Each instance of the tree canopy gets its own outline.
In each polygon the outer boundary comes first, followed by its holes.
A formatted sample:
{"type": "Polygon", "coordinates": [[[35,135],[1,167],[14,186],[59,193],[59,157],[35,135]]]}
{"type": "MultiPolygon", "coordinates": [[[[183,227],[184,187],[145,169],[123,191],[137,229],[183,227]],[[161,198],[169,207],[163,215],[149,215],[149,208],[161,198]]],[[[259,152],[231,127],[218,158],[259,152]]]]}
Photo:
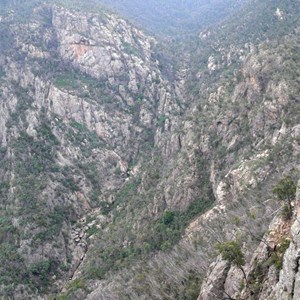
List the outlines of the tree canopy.
{"type": "Polygon", "coordinates": [[[279,200],[285,201],[289,203],[296,198],[296,185],[290,176],[285,176],[287,177],[282,178],[273,189],[273,193],[277,196],[279,200]]]}
{"type": "Polygon", "coordinates": [[[216,246],[221,255],[223,260],[225,260],[234,265],[240,268],[244,265],[245,265],[245,258],[241,248],[241,246],[238,242],[234,241],[227,241],[229,242],[220,243],[216,246]]]}

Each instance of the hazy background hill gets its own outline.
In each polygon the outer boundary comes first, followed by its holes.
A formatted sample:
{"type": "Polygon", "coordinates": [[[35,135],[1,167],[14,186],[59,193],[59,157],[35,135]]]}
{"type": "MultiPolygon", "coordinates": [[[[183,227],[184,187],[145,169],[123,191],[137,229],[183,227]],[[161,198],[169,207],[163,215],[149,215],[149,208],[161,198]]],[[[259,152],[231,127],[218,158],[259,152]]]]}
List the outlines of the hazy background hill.
{"type": "Polygon", "coordinates": [[[156,33],[162,33],[176,35],[183,33],[191,33],[196,31],[205,26],[218,22],[226,17],[232,12],[243,4],[250,1],[246,0],[230,0],[226,1],[220,0],[164,0],[166,1],[158,0],[143,1],[137,0],[100,0],[100,2],[107,4],[107,5],[116,9],[126,16],[156,33]]]}

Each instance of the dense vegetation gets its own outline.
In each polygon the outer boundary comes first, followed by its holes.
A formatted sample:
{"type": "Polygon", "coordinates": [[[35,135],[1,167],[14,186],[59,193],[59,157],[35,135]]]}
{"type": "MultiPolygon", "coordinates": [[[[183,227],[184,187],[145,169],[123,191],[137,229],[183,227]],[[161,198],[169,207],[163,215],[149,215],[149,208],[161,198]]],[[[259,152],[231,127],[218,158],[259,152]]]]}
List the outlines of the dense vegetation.
{"type": "MultiPolygon", "coordinates": [[[[172,256],[190,223],[213,206],[215,200],[212,186],[213,176],[218,179],[225,175],[229,170],[246,164],[251,172],[263,168],[280,174],[293,155],[294,140],[290,137],[282,143],[271,144],[265,135],[280,130],[278,122],[265,122],[262,129],[258,128],[254,116],[269,114],[264,104],[274,101],[284,116],[283,122],[288,126],[295,126],[299,120],[299,37],[294,29],[298,21],[296,1],[253,1],[241,10],[235,11],[250,1],[116,1],[74,1],[64,0],[50,1],[76,10],[100,13],[104,11],[102,3],[115,7],[127,16],[156,33],[180,37],[171,43],[162,39],[152,50],[152,61],[159,60],[164,80],[171,82],[171,95],[180,108],[174,115],[158,113],[158,99],[149,99],[142,84],[138,85],[137,92],[132,94],[133,104],[128,105],[121,101],[119,85],[128,83],[127,74],[113,80],[96,79],[61,59],[58,53],[58,41],[52,31],[51,9],[44,1],[0,0],[0,15],[3,19],[0,24],[0,54],[15,62],[14,70],[24,70],[46,83],[61,92],[95,107],[103,106],[114,118],[120,115],[131,118],[131,129],[138,125],[140,148],[128,150],[126,171],[122,170],[116,159],[105,155],[117,147],[125,153],[123,142],[106,141],[83,121],[79,122],[68,116],[60,117],[43,107],[37,120],[32,117],[37,110],[35,95],[38,81],[25,86],[25,80],[7,76],[8,63],[0,55],[0,102],[11,98],[17,102],[6,123],[9,137],[8,145],[0,147],[0,282],[6,286],[0,297],[12,297],[17,286],[26,285],[32,293],[59,293],[60,289],[53,285],[56,279],[69,280],[72,259],[70,249],[74,245],[70,234],[71,230],[86,228],[78,220],[86,214],[91,226],[86,229],[86,263],[81,268],[80,277],[70,282],[60,299],[71,299],[78,290],[89,293],[88,283],[98,280],[108,280],[115,273],[137,279],[136,293],[149,298],[152,293],[145,278],[152,272],[151,263],[156,257],[172,256]],[[188,178],[191,174],[196,183],[190,188],[198,193],[186,207],[173,207],[164,200],[164,184],[175,167],[167,163],[172,160],[184,161],[180,175],[188,178]],[[158,136],[168,135],[166,124],[173,121],[178,124],[178,151],[171,157],[166,156],[159,146],[154,146],[158,136]],[[154,122],[148,128],[140,120],[142,105],[152,101],[156,116],[154,122]],[[185,69],[184,103],[180,103],[173,86],[181,69],[185,69]],[[48,58],[27,56],[19,41],[26,45],[28,41],[38,49],[49,54],[48,58]],[[270,87],[282,84],[286,82],[288,91],[286,103],[278,104],[281,99],[270,87]],[[231,115],[228,125],[233,128],[229,135],[224,133],[222,115],[231,115]],[[267,151],[268,155],[251,161],[251,156],[256,150],[267,151]],[[105,192],[103,187],[110,177],[116,186],[105,192]],[[37,30],[27,27],[29,15],[31,22],[43,24],[37,30]],[[207,135],[207,154],[199,150],[207,135]],[[182,150],[181,139],[187,136],[190,144],[182,150]],[[40,254],[34,262],[27,258],[35,251],[40,254]],[[275,15],[277,7],[284,13],[282,20],[275,15]],[[254,93],[251,89],[252,80],[260,87],[254,93]],[[192,128],[191,138],[184,124],[189,122],[192,128]],[[215,66],[213,70],[207,67],[211,56],[215,66]],[[45,32],[52,38],[40,39],[45,32]],[[211,102],[210,95],[221,93],[211,102]],[[254,70],[252,58],[260,68],[254,70]],[[135,166],[138,170],[137,175],[132,176],[135,166]],[[97,223],[99,215],[105,221],[97,223]],[[67,254],[61,259],[63,250],[67,254]],[[42,7],[37,13],[35,7],[42,7]],[[231,143],[238,136],[237,142],[231,143]]],[[[196,265],[187,264],[182,270],[179,283],[159,281],[161,274],[154,274],[158,277],[156,288],[170,298],[189,300],[197,299],[202,275],[196,265]]],[[[219,246],[220,253],[239,268],[245,263],[240,244],[228,242],[219,246]]],[[[290,200],[284,196],[287,188],[294,197],[296,187],[288,179],[279,183],[274,192],[282,200],[287,202],[286,217],[291,218],[290,200]]],[[[145,59],[139,50],[124,42],[124,52],[141,60],[145,59]]],[[[283,255],[288,243],[272,257],[272,263],[281,268],[283,255]]],[[[258,184],[255,196],[257,203],[271,191],[267,185],[264,189],[258,184]]],[[[204,237],[198,237],[194,244],[197,253],[203,242],[204,237]]],[[[160,87],[161,79],[156,77],[148,86],[160,87]]],[[[293,179],[300,174],[291,166],[293,179]]],[[[240,217],[234,217],[235,224],[242,224],[240,217]]],[[[278,175],[264,183],[271,185],[278,175]]],[[[185,186],[175,186],[171,189],[185,189],[185,186]]]]}

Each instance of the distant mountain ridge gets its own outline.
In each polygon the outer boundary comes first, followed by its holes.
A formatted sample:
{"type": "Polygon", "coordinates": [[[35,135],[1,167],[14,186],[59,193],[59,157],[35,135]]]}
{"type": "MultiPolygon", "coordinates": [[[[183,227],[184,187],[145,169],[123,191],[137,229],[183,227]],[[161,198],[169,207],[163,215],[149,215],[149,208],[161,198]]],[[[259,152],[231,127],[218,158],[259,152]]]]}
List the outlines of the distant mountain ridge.
{"type": "Polygon", "coordinates": [[[103,3],[104,3],[122,13],[130,19],[135,21],[145,27],[149,29],[154,33],[163,33],[169,35],[177,35],[194,33],[203,27],[217,23],[248,2],[250,0],[230,0],[226,1],[220,0],[188,0],[184,1],[180,0],[150,0],[146,1],[134,0],[98,0],[103,3]]]}

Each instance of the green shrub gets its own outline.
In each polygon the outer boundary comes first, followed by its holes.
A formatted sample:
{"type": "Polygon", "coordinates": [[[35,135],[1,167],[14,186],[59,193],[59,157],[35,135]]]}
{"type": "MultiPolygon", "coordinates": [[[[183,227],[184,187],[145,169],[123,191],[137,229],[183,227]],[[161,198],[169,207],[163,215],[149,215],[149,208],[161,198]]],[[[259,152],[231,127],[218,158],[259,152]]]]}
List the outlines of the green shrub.
{"type": "Polygon", "coordinates": [[[290,176],[285,176],[287,177],[282,178],[273,189],[273,193],[279,198],[277,199],[287,201],[289,202],[295,199],[296,191],[296,185],[290,176]]]}
{"type": "Polygon", "coordinates": [[[228,242],[220,243],[216,246],[221,255],[223,260],[225,260],[233,264],[234,265],[239,267],[244,265],[245,263],[245,258],[243,252],[242,252],[240,244],[235,241],[230,241],[228,242]]]}
{"type": "Polygon", "coordinates": [[[52,271],[53,265],[52,261],[48,260],[44,260],[33,263],[29,266],[28,271],[30,277],[30,281],[33,286],[37,288],[40,292],[46,292],[51,282],[49,278],[50,278],[52,271]]]}
{"type": "Polygon", "coordinates": [[[273,193],[277,196],[277,198],[285,203],[282,212],[283,217],[286,219],[290,219],[292,216],[292,206],[291,202],[295,199],[296,195],[296,185],[290,176],[285,176],[287,177],[282,178],[273,189],[273,193]]]}
{"type": "Polygon", "coordinates": [[[173,222],[175,215],[175,213],[174,212],[166,211],[165,212],[163,216],[163,222],[166,226],[167,225],[173,222]]]}
{"type": "Polygon", "coordinates": [[[281,215],[282,217],[285,221],[290,220],[293,214],[293,212],[290,206],[286,204],[284,204],[281,211],[281,215]]]}
{"type": "Polygon", "coordinates": [[[171,250],[172,248],[172,246],[170,242],[168,241],[164,241],[161,245],[161,250],[165,252],[171,250]]]}
{"type": "Polygon", "coordinates": [[[186,281],[185,283],[184,281],[184,285],[183,296],[179,299],[193,300],[197,300],[199,295],[199,293],[201,286],[201,279],[199,275],[195,272],[193,271],[188,272],[190,273],[186,281]]]}
{"type": "Polygon", "coordinates": [[[285,238],[283,238],[280,242],[276,249],[276,251],[272,253],[270,259],[269,257],[268,263],[273,264],[279,272],[282,268],[283,264],[284,255],[290,244],[290,240],[285,238]]]}
{"type": "Polygon", "coordinates": [[[72,280],[69,284],[67,288],[68,292],[73,292],[79,289],[87,290],[85,289],[87,289],[85,281],[82,279],[74,279],[76,280],[72,280]]]}

